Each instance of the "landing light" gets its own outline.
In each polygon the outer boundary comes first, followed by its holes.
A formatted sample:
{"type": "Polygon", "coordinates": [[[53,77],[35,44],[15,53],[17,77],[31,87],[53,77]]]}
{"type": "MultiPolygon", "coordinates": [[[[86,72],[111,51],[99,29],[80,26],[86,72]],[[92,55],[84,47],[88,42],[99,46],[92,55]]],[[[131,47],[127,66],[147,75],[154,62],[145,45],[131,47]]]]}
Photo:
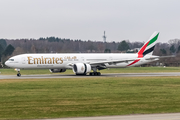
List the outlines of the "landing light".
{"type": "Polygon", "coordinates": [[[20,69],[15,68],[14,70],[16,71],[20,71],[20,69]]]}

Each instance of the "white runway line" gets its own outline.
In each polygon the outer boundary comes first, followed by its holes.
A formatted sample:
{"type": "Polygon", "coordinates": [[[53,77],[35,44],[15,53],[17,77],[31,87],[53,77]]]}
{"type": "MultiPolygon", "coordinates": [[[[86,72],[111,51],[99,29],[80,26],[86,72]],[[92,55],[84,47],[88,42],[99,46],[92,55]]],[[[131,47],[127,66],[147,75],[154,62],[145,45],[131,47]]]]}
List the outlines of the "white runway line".
{"type": "Polygon", "coordinates": [[[110,116],[94,117],[85,117],[71,118],[67,118],[51,119],[40,119],[43,120],[180,120],[180,113],[168,113],[166,114],[153,114],[137,115],[130,115],[114,116],[110,116]]]}

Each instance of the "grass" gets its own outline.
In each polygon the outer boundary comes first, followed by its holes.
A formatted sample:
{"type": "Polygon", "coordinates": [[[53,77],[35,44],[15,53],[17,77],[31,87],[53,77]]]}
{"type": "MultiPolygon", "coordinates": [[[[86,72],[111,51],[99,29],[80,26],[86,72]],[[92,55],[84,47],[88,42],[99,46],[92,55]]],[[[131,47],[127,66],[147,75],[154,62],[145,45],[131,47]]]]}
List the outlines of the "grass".
{"type": "Polygon", "coordinates": [[[26,79],[22,80],[0,80],[0,119],[26,119],[49,118],[74,117],[87,116],[96,116],[115,115],[136,114],[165,113],[180,112],[180,77],[133,77],[135,78],[129,77],[122,78],[113,77],[111,78],[77,78],[67,79],[63,78],[57,79],[34,79],[30,80],[26,79]]]}
{"type": "MultiPolygon", "coordinates": [[[[60,73],[52,73],[48,70],[50,69],[30,69],[32,70],[28,69],[30,70],[26,69],[21,69],[21,71],[20,71],[22,75],[26,75],[37,74],[74,74],[72,70],[67,70],[66,72],[60,73]]],[[[0,75],[13,75],[18,74],[16,73],[18,72],[13,69],[0,69],[1,74],[0,75]]]]}
{"type": "MultiPolygon", "coordinates": [[[[180,67],[164,67],[166,68],[162,67],[133,67],[129,68],[112,68],[99,71],[102,73],[140,73],[144,72],[142,73],[155,72],[153,73],[158,72],[180,72],[180,67]]],[[[74,74],[72,70],[67,70],[66,72],[62,73],[50,73],[48,69],[36,69],[32,70],[21,70],[21,74],[23,75],[38,74],[74,74]]],[[[0,69],[1,75],[15,75],[17,72],[12,69],[0,69]]]]}

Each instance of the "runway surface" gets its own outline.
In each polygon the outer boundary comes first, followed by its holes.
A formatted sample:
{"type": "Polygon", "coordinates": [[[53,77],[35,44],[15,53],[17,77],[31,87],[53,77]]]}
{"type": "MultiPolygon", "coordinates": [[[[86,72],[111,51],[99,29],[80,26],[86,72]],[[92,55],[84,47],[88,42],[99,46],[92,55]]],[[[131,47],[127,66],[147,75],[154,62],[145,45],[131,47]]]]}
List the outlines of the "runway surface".
{"type": "Polygon", "coordinates": [[[180,72],[166,72],[164,73],[113,73],[103,74],[100,76],[88,76],[90,75],[84,76],[77,76],[73,74],[50,74],[46,75],[48,74],[44,75],[23,75],[20,77],[15,76],[17,75],[0,75],[0,79],[35,79],[39,78],[37,79],[52,78],[86,78],[101,77],[141,77],[148,76],[146,77],[157,76],[180,76],[180,72]]]}
{"type": "Polygon", "coordinates": [[[74,118],[69,118],[53,119],[43,119],[46,120],[180,120],[180,113],[169,113],[167,114],[155,114],[139,115],[128,115],[116,116],[112,116],[96,117],[90,117],[74,118]]]}

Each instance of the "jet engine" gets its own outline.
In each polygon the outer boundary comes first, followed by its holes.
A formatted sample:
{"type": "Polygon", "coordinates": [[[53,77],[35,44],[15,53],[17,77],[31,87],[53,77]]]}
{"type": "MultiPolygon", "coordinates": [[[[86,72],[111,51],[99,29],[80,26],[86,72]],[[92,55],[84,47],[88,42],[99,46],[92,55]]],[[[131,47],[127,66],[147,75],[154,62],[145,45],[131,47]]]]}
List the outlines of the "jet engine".
{"type": "Polygon", "coordinates": [[[90,64],[81,63],[77,63],[73,65],[73,72],[77,74],[75,75],[85,75],[91,71],[91,67],[90,64]]]}
{"type": "Polygon", "coordinates": [[[65,69],[49,69],[50,72],[53,73],[65,72],[67,70],[65,69]]]}

